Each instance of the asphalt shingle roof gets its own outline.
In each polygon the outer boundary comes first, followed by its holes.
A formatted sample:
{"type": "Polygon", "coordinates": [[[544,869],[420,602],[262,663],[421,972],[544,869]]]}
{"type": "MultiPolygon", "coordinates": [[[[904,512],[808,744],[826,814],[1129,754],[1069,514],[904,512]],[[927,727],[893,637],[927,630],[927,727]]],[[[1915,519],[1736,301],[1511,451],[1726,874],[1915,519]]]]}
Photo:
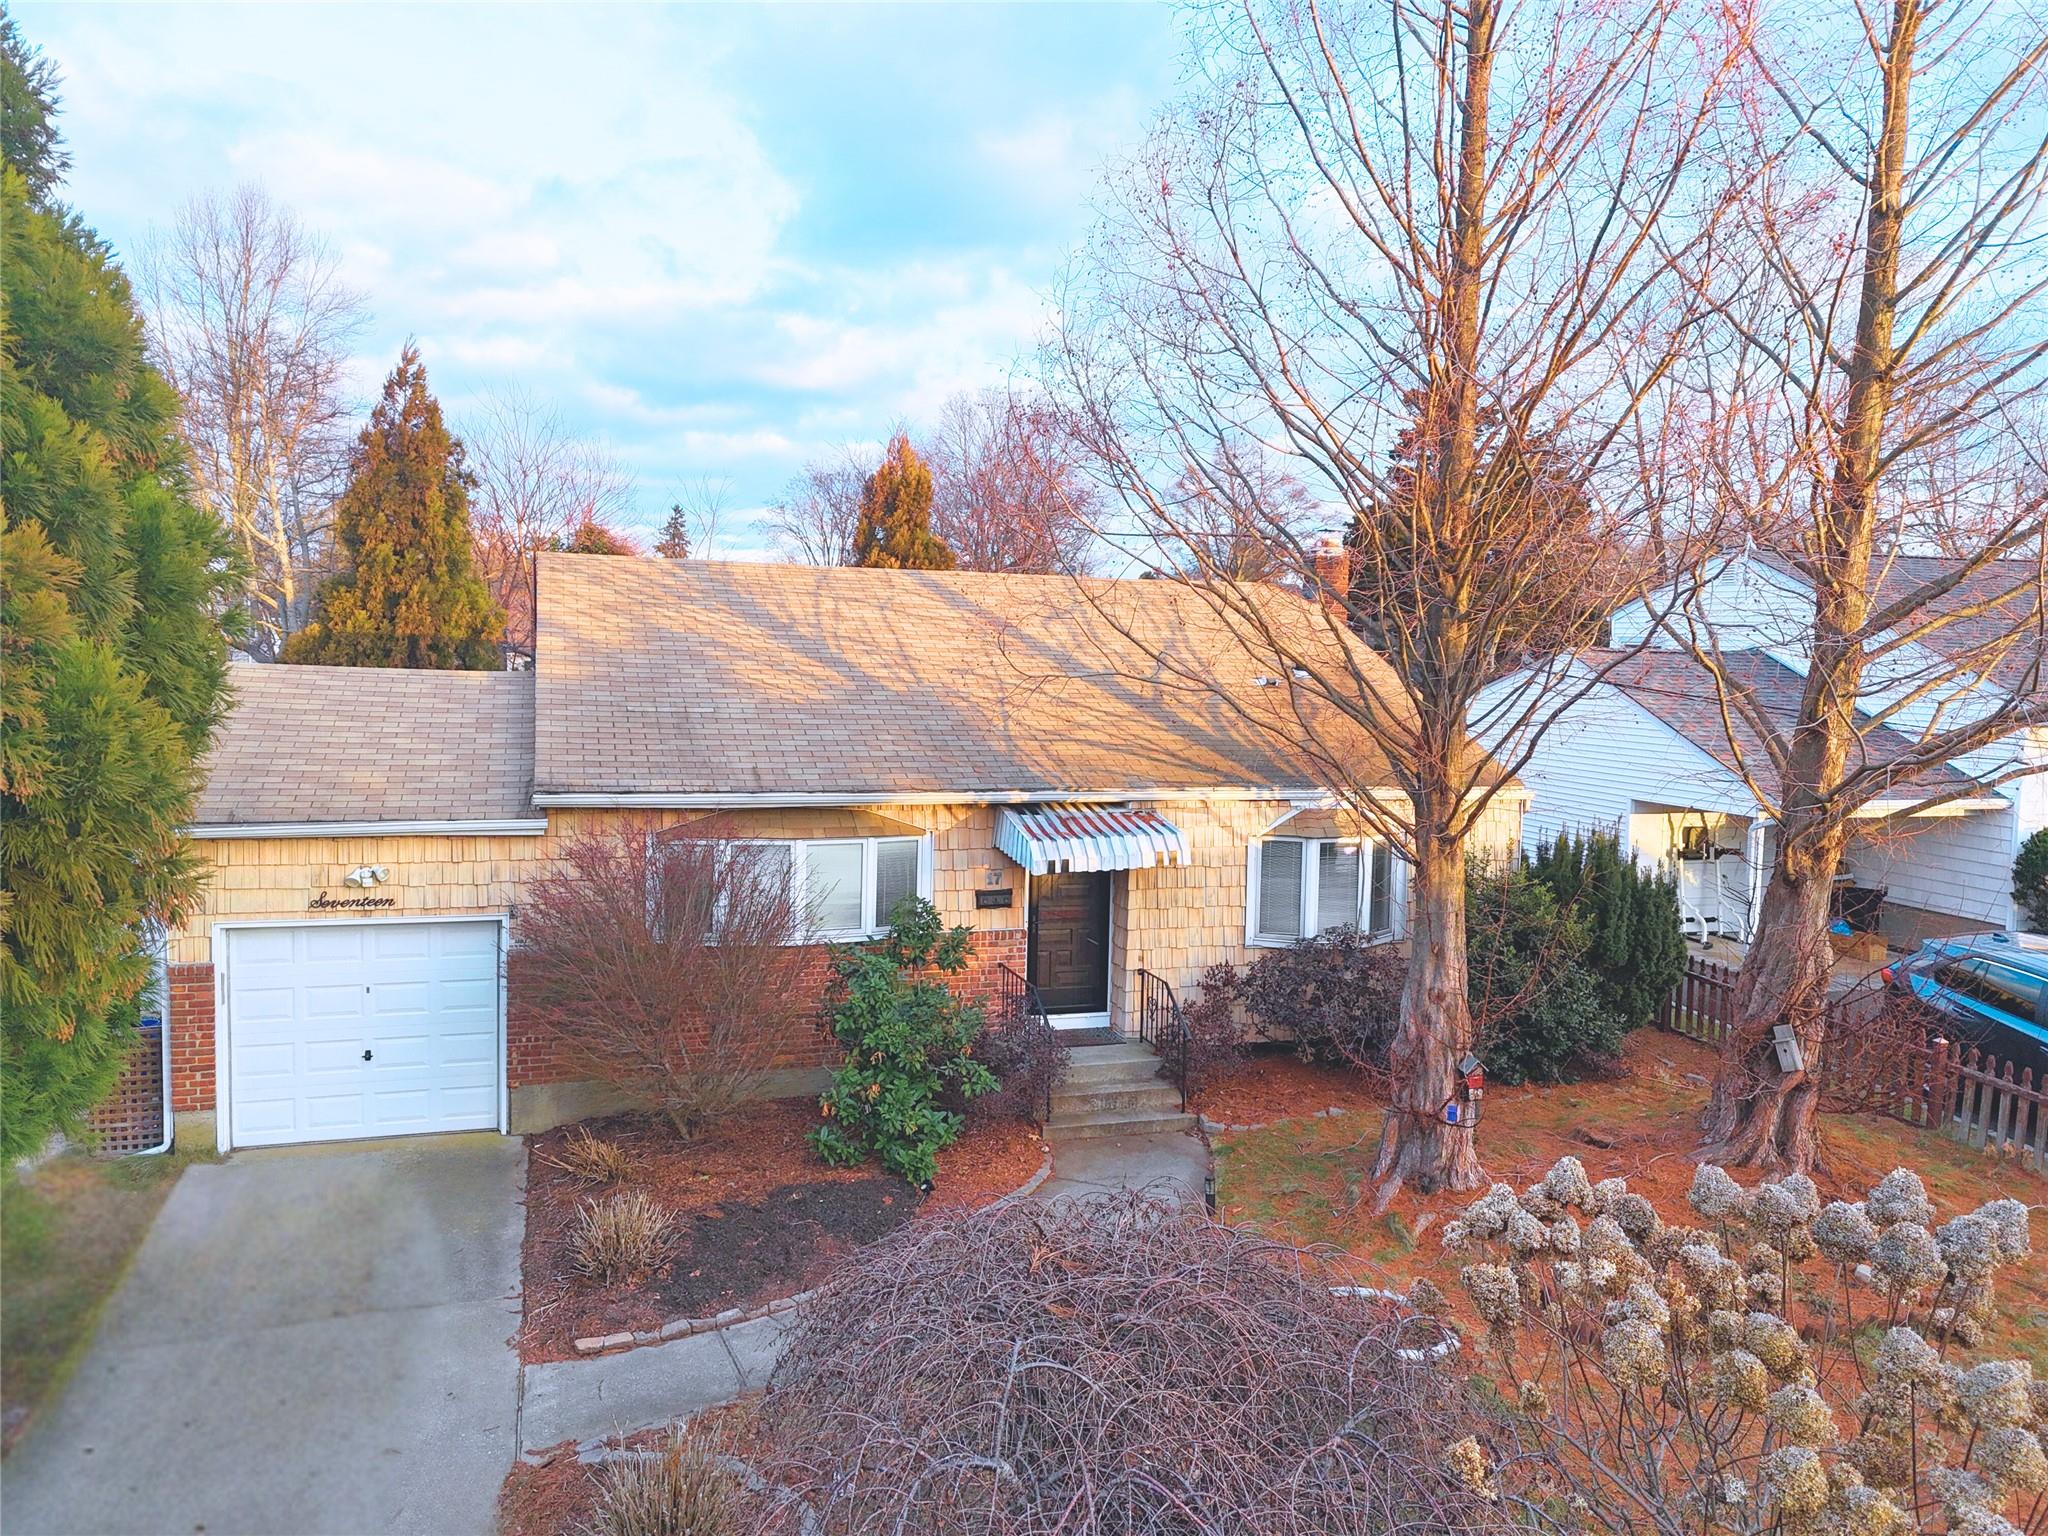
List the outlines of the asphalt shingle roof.
{"type": "MultiPolygon", "coordinates": [[[[1316,778],[1277,736],[1242,717],[1282,720],[1290,689],[1257,681],[1263,668],[1192,593],[1169,581],[1073,581],[1069,578],[548,555],[539,564],[535,787],[540,794],[995,793],[1312,786],[1316,778]]],[[[1367,783],[1392,784],[1383,758],[1347,726],[1324,721],[1328,736],[1367,783]]],[[[1273,592],[1278,622],[1300,626],[1315,644],[1322,616],[1300,597],[1273,592]]]]}
{"type": "Polygon", "coordinates": [[[534,678],[526,672],[461,672],[242,663],[229,671],[235,702],[216,733],[194,825],[204,827],[282,823],[491,820],[531,817],[534,678]]]}
{"type": "MultiPolygon", "coordinates": [[[[1790,741],[1806,683],[1800,675],[1762,651],[1729,652],[1719,659],[1734,688],[1725,714],[1715,677],[1688,651],[1651,649],[1632,654],[1596,651],[1583,654],[1588,665],[1607,667],[1605,681],[1733,773],[1746,771],[1773,797],[1778,793],[1778,777],[1757,722],[1733,707],[1734,697],[1745,694],[1755,702],[1761,721],[1779,741],[1790,741]]],[[[1941,764],[1903,773],[1891,789],[1902,798],[1935,798],[1966,790],[1976,782],[1953,766],[1941,764]]],[[[1893,762],[1911,750],[1912,742],[1898,731],[1865,722],[1860,760],[1853,755],[1849,768],[1893,762]]]]}
{"type": "MultiPolygon", "coordinates": [[[[1986,675],[2006,687],[2044,691],[2038,680],[2048,660],[2048,642],[2044,642],[2040,612],[2042,569],[2030,558],[1987,561],[1959,576],[1953,587],[1929,600],[1922,615],[1909,620],[1906,627],[1915,630],[1930,617],[1945,620],[1920,636],[1920,644],[1968,670],[1986,675]]],[[[1882,556],[1873,566],[1877,574],[1875,601],[1880,607],[1946,579],[1967,564],[1951,556],[1895,555],[1882,556]]],[[[1759,550],[1759,558],[1805,584],[1807,579],[1792,560],[1773,552],[1759,550]]]]}

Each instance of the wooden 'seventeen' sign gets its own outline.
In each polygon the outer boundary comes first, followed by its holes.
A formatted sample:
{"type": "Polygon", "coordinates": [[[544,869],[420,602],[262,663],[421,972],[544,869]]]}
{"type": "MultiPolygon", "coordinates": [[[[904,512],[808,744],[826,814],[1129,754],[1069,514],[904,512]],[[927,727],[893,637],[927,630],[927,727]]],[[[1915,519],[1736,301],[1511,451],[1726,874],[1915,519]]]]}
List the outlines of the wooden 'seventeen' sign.
{"type": "Polygon", "coordinates": [[[356,911],[392,909],[398,905],[396,897],[366,895],[331,898],[326,891],[322,890],[311,898],[308,905],[308,911],[356,911]]]}

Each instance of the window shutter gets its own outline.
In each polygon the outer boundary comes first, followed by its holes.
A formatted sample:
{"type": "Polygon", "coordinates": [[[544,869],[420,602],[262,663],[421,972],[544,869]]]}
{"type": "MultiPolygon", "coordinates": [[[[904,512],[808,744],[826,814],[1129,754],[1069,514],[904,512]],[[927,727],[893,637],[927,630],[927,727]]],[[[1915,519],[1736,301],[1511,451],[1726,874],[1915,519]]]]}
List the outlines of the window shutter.
{"type": "Polygon", "coordinates": [[[897,904],[906,898],[917,896],[920,852],[920,840],[912,838],[883,839],[877,843],[874,921],[877,927],[886,927],[897,904]]]}
{"type": "Polygon", "coordinates": [[[1299,840],[1275,839],[1260,844],[1257,921],[1257,931],[1261,939],[1291,941],[1301,937],[1301,914],[1303,845],[1299,840]]]}
{"type": "Polygon", "coordinates": [[[1359,849],[1332,842],[1318,844],[1318,887],[1317,930],[1323,932],[1358,923],[1361,878],[1359,849]]]}

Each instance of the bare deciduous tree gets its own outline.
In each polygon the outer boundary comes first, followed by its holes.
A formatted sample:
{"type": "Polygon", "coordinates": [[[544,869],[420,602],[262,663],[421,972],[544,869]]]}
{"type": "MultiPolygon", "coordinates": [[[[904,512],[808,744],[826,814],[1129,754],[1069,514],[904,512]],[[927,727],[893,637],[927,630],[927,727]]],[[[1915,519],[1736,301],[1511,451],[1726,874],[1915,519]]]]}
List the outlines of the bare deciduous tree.
{"type": "Polygon", "coordinates": [[[714,558],[722,523],[731,499],[732,486],[729,480],[704,477],[679,485],[653,553],[664,559],[714,558]]]}
{"type": "Polygon", "coordinates": [[[879,462],[879,454],[849,445],[826,457],[810,461],[769,508],[765,524],[784,558],[809,565],[834,566],[852,564],[862,498],[867,479],[879,462]]]}
{"type": "Polygon", "coordinates": [[[1710,379],[1716,440],[1700,464],[1733,532],[1811,587],[1813,602],[1793,635],[1759,635],[1695,610],[1668,625],[1715,675],[1731,738],[1752,743],[1744,775],[1776,827],[1776,853],[1736,992],[1737,1028],[1705,1117],[1703,1156],[1738,1165],[1808,1167],[1828,1014],[1830,892],[1858,817],[1880,799],[1938,803],[2040,768],[2000,740],[2048,716],[2044,687],[2042,521],[2048,490],[2042,409],[2048,347],[2036,237],[2048,176],[2048,32],[2017,5],[1965,11],[1917,0],[1858,6],[1848,26],[1831,7],[1803,27],[1786,18],[1754,53],[1760,100],[1778,109],[1758,122],[1746,163],[1766,168],[1751,182],[1730,259],[1706,278],[1731,339],[1710,379]],[[1789,730],[1747,681],[1737,651],[1763,643],[1800,653],[1804,690],[1789,730]],[[1802,1039],[1806,1071],[1781,1071],[1769,1033],[1789,1021],[1802,1039]],[[1944,769],[1965,759],[1975,782],[1944,769]]]}
{"type": "Polygon", "coordinates": [[[273,658],[305,618],[308,601],[328,562],[328,509],[345,464],[349,440],[345,371],[350,345],[365,321],[361,296],[341,282],[332,252],[261,188],[247,184],[228,194],[205,194],[184,205],[169,231],[151,232],[138,267],[154,359],[182,398],[182,424],[199,490],[238,539],[248,567],[247,597],[255,628],[251,649],[273,658]]]}
{"type": "Polygon", "coordinates": [[[1300,480],[1255,442],[1224,442],[1210,459],[1186,465],[1171,491],[1176,530],[1170,544],[1186,557],[1179,564],[1193,578],[1235,582],[1286,581],[1298,574],[1289,547],[1310,541],[1316,529],[1333,515],[1320,507],[1300,480]]]}
{"type": "Polygon", "coordinates": [[[556,411],[515,390],[488,399],[464,438],[475,483],[473,510],[477,564],[496,600],[507,614],[506,642],[516,650],[531,651],[534,641],[533,581],[535,554],[547,548],[566,548],[581,528],[605,525],[632,510],[633,483],[602,446],[573,435],[556,411]]]}
{"type": "Polygon", "coordinates": [[[1295,702],[1294,740],[1335,795],[1411,864],[1413,955],[1391,1058],[1394,1091],[1376,1168],[1384,1185],[1473,1187],[1483,1176],[1469,1123],[1446,1123],[1459,1058],[1473,1043],[1465,960],[1465,866],[1500,790],[1544,727],[1602,676],[1527,667],[1542,638],[1603,609],[1657,561],[1651,503],[1683,422],[1666,390],[1699,303],[1675,267],[1713,236],[1717,198],[1698,156],[1717,119],[1740,18],[1686,1],[1538,10],[1450,0],[1245,4],[1211,12],[1192,95],[1121,178],[1068,294],[1051,370],[1071,426],[1121,507],[1131,557],[1198,593],[1295,702]],[[1344,531],[1353,576],[1322,581],[1291,505],[1240,497],[1294,584],[1328,593],[1323,644],[1303,645],[1273,619],[1270,590],[1189,557],[1204,544],[1173,489],[1189,476],[1227,486],[1248,443],[1280,456],[1344,531]],[[1392,804],[1313,721],[1327,710],[1377,745],[1404,793],[1392,804]],[[1369,623],[1385,667],[1334,640],[1369,623]]]}
{"type": "Polygon", "coordinates": [[[519,943],[510,960],[520,1014],[582,1071],[668,1119],[685,1137],[729,1112],[759,1089],[763,1075],[821,1005],[821,984],[801,943],[807,918],[786,870],[740,842],[687,834],[662,837],[631,827],[576,839],[521,902],[519,943]]]}
{"type": "Polygon", "coordinates": [[[1065,436],[1058,414],[1047,403],[1013,391],[991,390],[954,396],[946,404],[924,447],[935,477],[933,527],[963,570],[1024,573],[1079,572],[1088,568],[1097,492],[1082,473],[1076,448],[1065,436]]]}

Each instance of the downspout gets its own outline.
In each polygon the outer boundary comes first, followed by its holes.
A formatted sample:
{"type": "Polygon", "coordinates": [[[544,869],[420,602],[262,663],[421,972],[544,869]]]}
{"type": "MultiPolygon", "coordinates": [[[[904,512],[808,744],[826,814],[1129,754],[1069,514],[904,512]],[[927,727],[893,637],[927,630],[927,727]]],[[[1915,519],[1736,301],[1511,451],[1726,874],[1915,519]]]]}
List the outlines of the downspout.
{"type": "Polygon", "coordinates": [[[172,1089],[170,1031],[170,996],[168,984],[168,934],[152,925],[149,936],[154,958],[152,987],[158,1004],[158,1049],[160,1058],[162,1139],[156,1146],[139,1150],[129,1155],[142,1156],[160,1155],[170,1151],[173,1142],[172,1089]]]}
{"type": "Polygon", "coordinates": [[[1765,882],[1762,857],[1764,842],[1765,822],[1758,807],[1759,813],[1752,817],[1745,835],[1745,855],[1749,868],[1749,902],[1744,917],[1743,943],[1747,944],[1753,936],[1763,896],[1765,882]]]}

